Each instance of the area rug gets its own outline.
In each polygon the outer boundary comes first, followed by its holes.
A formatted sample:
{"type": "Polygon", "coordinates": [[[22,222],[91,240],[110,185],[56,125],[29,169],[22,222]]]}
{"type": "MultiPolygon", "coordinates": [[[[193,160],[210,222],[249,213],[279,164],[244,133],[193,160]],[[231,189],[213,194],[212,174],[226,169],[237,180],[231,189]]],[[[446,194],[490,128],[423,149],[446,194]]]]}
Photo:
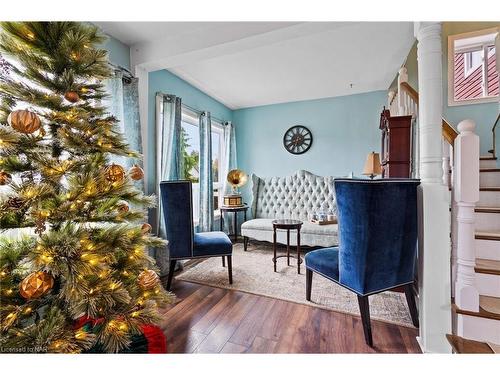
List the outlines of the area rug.
{"type": "MultiPolygon", "coordinates": [[[[351,314],[359,315],[357,298],[355,294],[316,274],[313,277],[312,293],[311,302],[305,300],[305,265],[301,264],[301,274],[297,274],[296,259],[291,259],[289,267],[285,258],[278,258],[277,272],[273,271],[272,248],[269,244],[260,242],[250,242],[247,253],[243,251],[242,243],[235,244],[233,248],[233,285],[228,284],[227,269],[222,267],[222,261],[220,257],[210,258],[187,266],[180,274],[176,275],[176,279],[222,288],[236,290],[279,299],[351,314]]],[[[386,292],[369,297],[371,318],[412,327],[411,320],[404,293],[386,292]]],[[[279,255],[283,254],[281,249],[279,255]]]]}

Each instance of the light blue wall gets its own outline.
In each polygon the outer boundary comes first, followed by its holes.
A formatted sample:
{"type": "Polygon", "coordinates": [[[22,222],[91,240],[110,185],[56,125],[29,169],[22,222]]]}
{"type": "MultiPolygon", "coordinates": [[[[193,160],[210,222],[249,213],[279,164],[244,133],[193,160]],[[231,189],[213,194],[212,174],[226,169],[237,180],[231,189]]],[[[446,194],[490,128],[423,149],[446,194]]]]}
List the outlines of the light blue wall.
{"type": "MultiPolygon", "coordinates": [[[[203,111],[210,111],[212,116],[224,121],[231,121],[233,116],[233,111],[224,105],[170,72],[166,70],[161,70],[149,73],[148,106],[148,126],[147,130],[148,138],[148,145],[145,156],[150,162],[148,165],[148,176],[154,176],[156,166],[155,159],[155,148],[156,142],[154,137],[155,131],[155,96],[157,92],[173,94],[182,98],[182,102],[190,107],[203,111]]],[[[153,180],[148,178],[148,191],[153,191],[153,180]]]]}
{"type": "MultiPolygon", "coordinates": [[[[238,110],[234,112],[233,121],[236,128],[238,163],[239,167],[249,174],[254,173],[260,176],[287,176],[300,169],[306,170],[319,175],[347,176],[352,171],[357,177],[361,175],[367,154],[372,151],[379,152],[381,135],[378,125],[381,111],[386,102],[386,91],[376,91],[363,94],[271,105],[238,110]],[[298,124],[309,127],[313,135],[313,143],[309,151],[301,155],[292,155],[283,148],[283,135],[288,128],[298,124]]],[[[249,184],[246,185],[245,194],[248,202],[249,184]]]]}
{"type": "Polygon", "coordinates": [[[114,38],[109,36],[107,41],[103,44],[103,48],[107,50],[108,52],[109,61],[113,64],[117,65],[130,70],[130,48],[118,40],[114,38]]]}

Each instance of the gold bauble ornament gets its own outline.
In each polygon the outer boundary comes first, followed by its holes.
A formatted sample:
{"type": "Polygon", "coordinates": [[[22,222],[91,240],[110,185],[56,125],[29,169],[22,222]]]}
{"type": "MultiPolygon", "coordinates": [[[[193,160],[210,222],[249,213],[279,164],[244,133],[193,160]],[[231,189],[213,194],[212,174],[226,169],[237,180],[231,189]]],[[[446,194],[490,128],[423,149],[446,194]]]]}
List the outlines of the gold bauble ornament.
{"type": "Polygon", "coordinates": [[[69,91],[64,94],[64,98],[68,101],[72,103],[75,103],[79,101],[80,99],[80,98],[77,92],[73,91],[69,91]]]}
{"type": "Polygon", "coordinates": [[[24,298],[29,299],[36,299],[48,293],[52,288],[54,284],[54,278],[49,273],[42,271],[32,273],[22,280],[20,284],[20,293],[24,298]]]}
{"type": "Polygon", "coordinates": [[[125,171],[123,167],[119,165],[115,164],[111,164],[113,165],[108,166],[105,171],[105,176],[108,181],[113,182],[121,182],[125,177],[125,171]]]}
{"type": "Polygon", "coordinates": [[[39,117],[34,113],[27,110],[17,110],[10,113],[7,119],[8,124],[13,128],[18,131],[25,134],[30,134],[41,128],[41,121],[39,117]]]}
{"type": "Polygon", "coordinates": [[[0,185],[7,185],[12,180],[12,176],[8,173],[2,170],[1,172],[0,170],[0,185]]]}
{"type": "Polygon", "coordinates": [[[141,231],[143,235],[150,233],[152,229],[152,226],[148,223],[144,223],[141,227],[141,231]]]}
{"type": "Polygon", "coordinates": [[[143,178],[144,177],[144,173],[143,169],[136,164],[129,170],[129,176],[134,180],[139,180],[143,178]]]}
{"type": "Polygon", "coordinates": [[[139,274],[138,279],[138,283],[140,287],[144,290],[151,289],[157,286],[159,282],[159,277],[155,271],[151,270],[144,270],[139,274]]]}
{"type": "Polygon", "coordinates": [[[119,205],[118,206],[118,211],[121,213],[127,213],[129,211],[129,207],[127,203],[123,203],[119,205]]]}

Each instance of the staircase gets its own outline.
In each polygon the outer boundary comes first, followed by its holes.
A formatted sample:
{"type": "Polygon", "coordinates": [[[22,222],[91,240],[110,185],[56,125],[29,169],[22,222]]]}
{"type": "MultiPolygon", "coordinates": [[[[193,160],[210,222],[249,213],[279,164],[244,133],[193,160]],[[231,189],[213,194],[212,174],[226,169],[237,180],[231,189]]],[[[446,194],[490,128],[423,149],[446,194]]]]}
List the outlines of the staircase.
{"type": "Polygon", "coordinates": [[[474,210],[475,222],[475,285],[479,294],[479,306],[478,311],[467,310],[453,304],[453,310],[456,315],[456,327],[458,335],[470,339],[493,342],[500,345],[500,168],[497,168],[497,158],[493,156],[485,156],[480,158],[479,199],[474,210]]]}
{"type": "MultiPolygon", "coordinates": [[[[470,121],[464,121],[459,125],[460,133],[443,118],[442,125],[443,161],[443,184],[448,185],[451,193],[450,201],[452,250],[450,266],[452,270],[452,290],[451,301],[453,321],[453,333],[463,338],[500,344],[500,169],[495,153],[495,130],[500,118],[500,114],[492,128],[493,148],[488,156],[479,156],[479,139],[474,133],[475,124],[470,121]]],[[[409,85],[406,68],[399,70],[397,91],[389,92],[388,105],[392,116],[414,115],[413,152],[414,177],[419,178],[418,111],[419,99],[418,92],[409,85]]]]}

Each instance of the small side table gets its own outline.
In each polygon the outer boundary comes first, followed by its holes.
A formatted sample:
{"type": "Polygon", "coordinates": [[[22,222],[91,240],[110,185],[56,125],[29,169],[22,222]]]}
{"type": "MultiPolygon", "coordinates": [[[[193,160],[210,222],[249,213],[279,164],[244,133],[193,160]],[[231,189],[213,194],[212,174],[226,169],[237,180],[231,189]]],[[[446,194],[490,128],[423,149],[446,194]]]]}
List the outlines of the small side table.
{"type": "Polygon", "coordinates": [[[273,220],[273,246],[274,256],[273,260],[274,264],[274,272],[277,272],[277,259],[281,257],[287,257],[287,265],[290,266],[290,230],[297,230],[297,244],[296,248],[297,254],[297,271],[300,275],[300,265],[302,262],[300,255],[300,232],[303,222],[299,220],[287,219],[279,219],[277,220],[273,220]],[[277,256],[276,250],[277,244],[277,229],[282,229],[287,231],[287,255],[277,256]]]}
{"type": "Polygon", "coordinates": [[[249,205],[245,204],[243,206],[233,207],[225,206],[221,206],[220,209],[221,214],[220,225],[220,231],[223,231],[224,225],[224,213],[228,212],[232,212],[233,213],[234,237],[234,242],[236,243],[238,239],[238,212],[244,211],[244,221],[248,220],[247,219],[247,214],[248,206],[249,205]]]}

